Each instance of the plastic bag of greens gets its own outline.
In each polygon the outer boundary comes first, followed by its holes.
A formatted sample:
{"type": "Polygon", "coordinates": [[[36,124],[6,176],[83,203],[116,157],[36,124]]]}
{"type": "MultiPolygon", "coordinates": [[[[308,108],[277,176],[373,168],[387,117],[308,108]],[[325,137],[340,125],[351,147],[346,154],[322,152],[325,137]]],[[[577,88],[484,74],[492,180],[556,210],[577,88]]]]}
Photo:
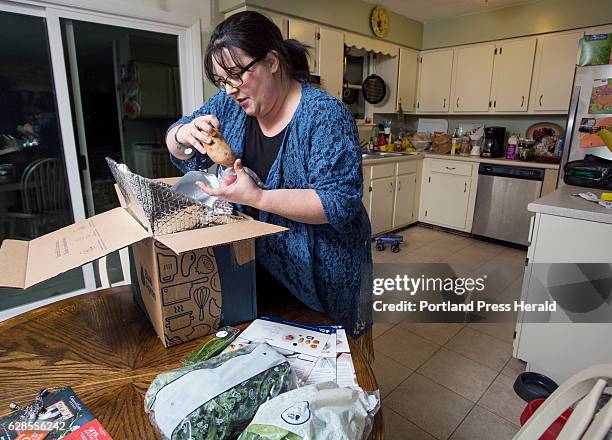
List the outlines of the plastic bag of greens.
{"type": "Polygon", "coordinates": [[[585,35],[581,42],[581,51],[578,66],[603,65],[610,63],[612,43],[612,33],[608,34],[585,35]]]}
{"type": "Polygon", "coordinates": [[[248,424],[261,404],[281,393],[295,388],[297,381],[286,359],[267,344],[257,344],[217,356],[205,361],[192,364],[158,375],[149,388],[145,396],[145,410],[149,415],[152,422],[166,439],[176,440],[191,439],[225,439],[237,437],[248,424]]]}
{"type": "Polygon", "coordinates": [[[331,381],[303,387],[283,394],[263,404],[250,424],[240,436],[238,440],[355,440],[366,439],[370,434],[373,424],[373,418],[379,407],[379,393],[366,393],[360,388],[340,387],[331,381]]]}

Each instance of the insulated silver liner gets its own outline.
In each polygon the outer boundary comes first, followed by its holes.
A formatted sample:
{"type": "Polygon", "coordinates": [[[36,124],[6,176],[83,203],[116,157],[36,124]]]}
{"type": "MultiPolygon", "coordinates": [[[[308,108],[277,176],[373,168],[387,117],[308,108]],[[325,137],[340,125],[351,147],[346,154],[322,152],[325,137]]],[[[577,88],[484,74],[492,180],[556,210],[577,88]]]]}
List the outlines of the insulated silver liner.
{"type": "Polygon", "coordinates": [[[153,236],[164,235],[199,228],[232,223],[244,220],[244,218],[233,214],[233,207],[229,202],[217,199],[210,207],[203,203],[186,195],[174,191],[171,185],[143,177],[130,171],[125,164],[120,164],[109,158],[105,158],[119,187],[128,209],[153,236]]]}

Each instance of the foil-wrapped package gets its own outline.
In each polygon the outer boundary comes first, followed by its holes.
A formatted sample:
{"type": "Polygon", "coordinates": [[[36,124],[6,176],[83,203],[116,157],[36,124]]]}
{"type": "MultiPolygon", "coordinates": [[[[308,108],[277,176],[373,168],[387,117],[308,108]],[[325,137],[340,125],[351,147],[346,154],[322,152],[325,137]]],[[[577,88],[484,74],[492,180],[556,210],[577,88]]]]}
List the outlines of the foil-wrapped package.
{"type": "Polygon", "coordinates": [[[172,186],[162,182],[143,177],[130,171],[125,164],[120,164],[109,158],[106,158],[109,167],[117,182],[128,208],[151,234],[156,236],[174,233],[199,228],[231,223],[244,220],[244,218],[233,214],[233,207],[229,202],[219,199],[200,201],[174,190],[172,186]]]}

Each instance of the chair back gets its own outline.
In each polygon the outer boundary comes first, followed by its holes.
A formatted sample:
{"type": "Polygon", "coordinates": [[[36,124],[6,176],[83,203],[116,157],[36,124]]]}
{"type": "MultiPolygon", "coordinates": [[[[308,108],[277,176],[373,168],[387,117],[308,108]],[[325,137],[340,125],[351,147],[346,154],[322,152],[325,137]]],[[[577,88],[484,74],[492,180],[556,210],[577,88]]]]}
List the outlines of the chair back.
{"type": "Polygon", "coordinates": [[[56,211],[65,210],[68,204],[68,194],[67,181],[64,166],[60,159],[56,158],[44,158],[33,161],[24,171],[21,180],[21,186],[22,204],[24,212],[28,214],[39,214],[56,211]]]}

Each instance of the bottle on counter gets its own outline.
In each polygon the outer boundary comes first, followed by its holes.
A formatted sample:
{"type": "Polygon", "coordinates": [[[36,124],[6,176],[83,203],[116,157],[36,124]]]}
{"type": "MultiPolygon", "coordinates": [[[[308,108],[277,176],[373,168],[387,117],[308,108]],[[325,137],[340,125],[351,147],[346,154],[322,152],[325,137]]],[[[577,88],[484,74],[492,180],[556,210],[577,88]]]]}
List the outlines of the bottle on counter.
{"type": "Polygon", "coordinates": [[[517,158],[517,152],[519,139],[519,135],[513,133],[510,137],[508,141],[508,144],[506,150],[506,159],[511,160],[516,160],[517,158]]]}
{"type": "Polygon", "coordinates": [[[379,138],[377,143],[374,146],[374,150],[377,151],[382,151],[386,150],[387,140],[385,136],[384,131],[379,132],[379,138]]]}
{"type": "Polygon", "coordinates": [[[456,127],[453,133],[453,134],[451,142],[451,155],[455,155],[457,151],[460,151],[462,143],[462,132],[459,127],[456,127]]]}

